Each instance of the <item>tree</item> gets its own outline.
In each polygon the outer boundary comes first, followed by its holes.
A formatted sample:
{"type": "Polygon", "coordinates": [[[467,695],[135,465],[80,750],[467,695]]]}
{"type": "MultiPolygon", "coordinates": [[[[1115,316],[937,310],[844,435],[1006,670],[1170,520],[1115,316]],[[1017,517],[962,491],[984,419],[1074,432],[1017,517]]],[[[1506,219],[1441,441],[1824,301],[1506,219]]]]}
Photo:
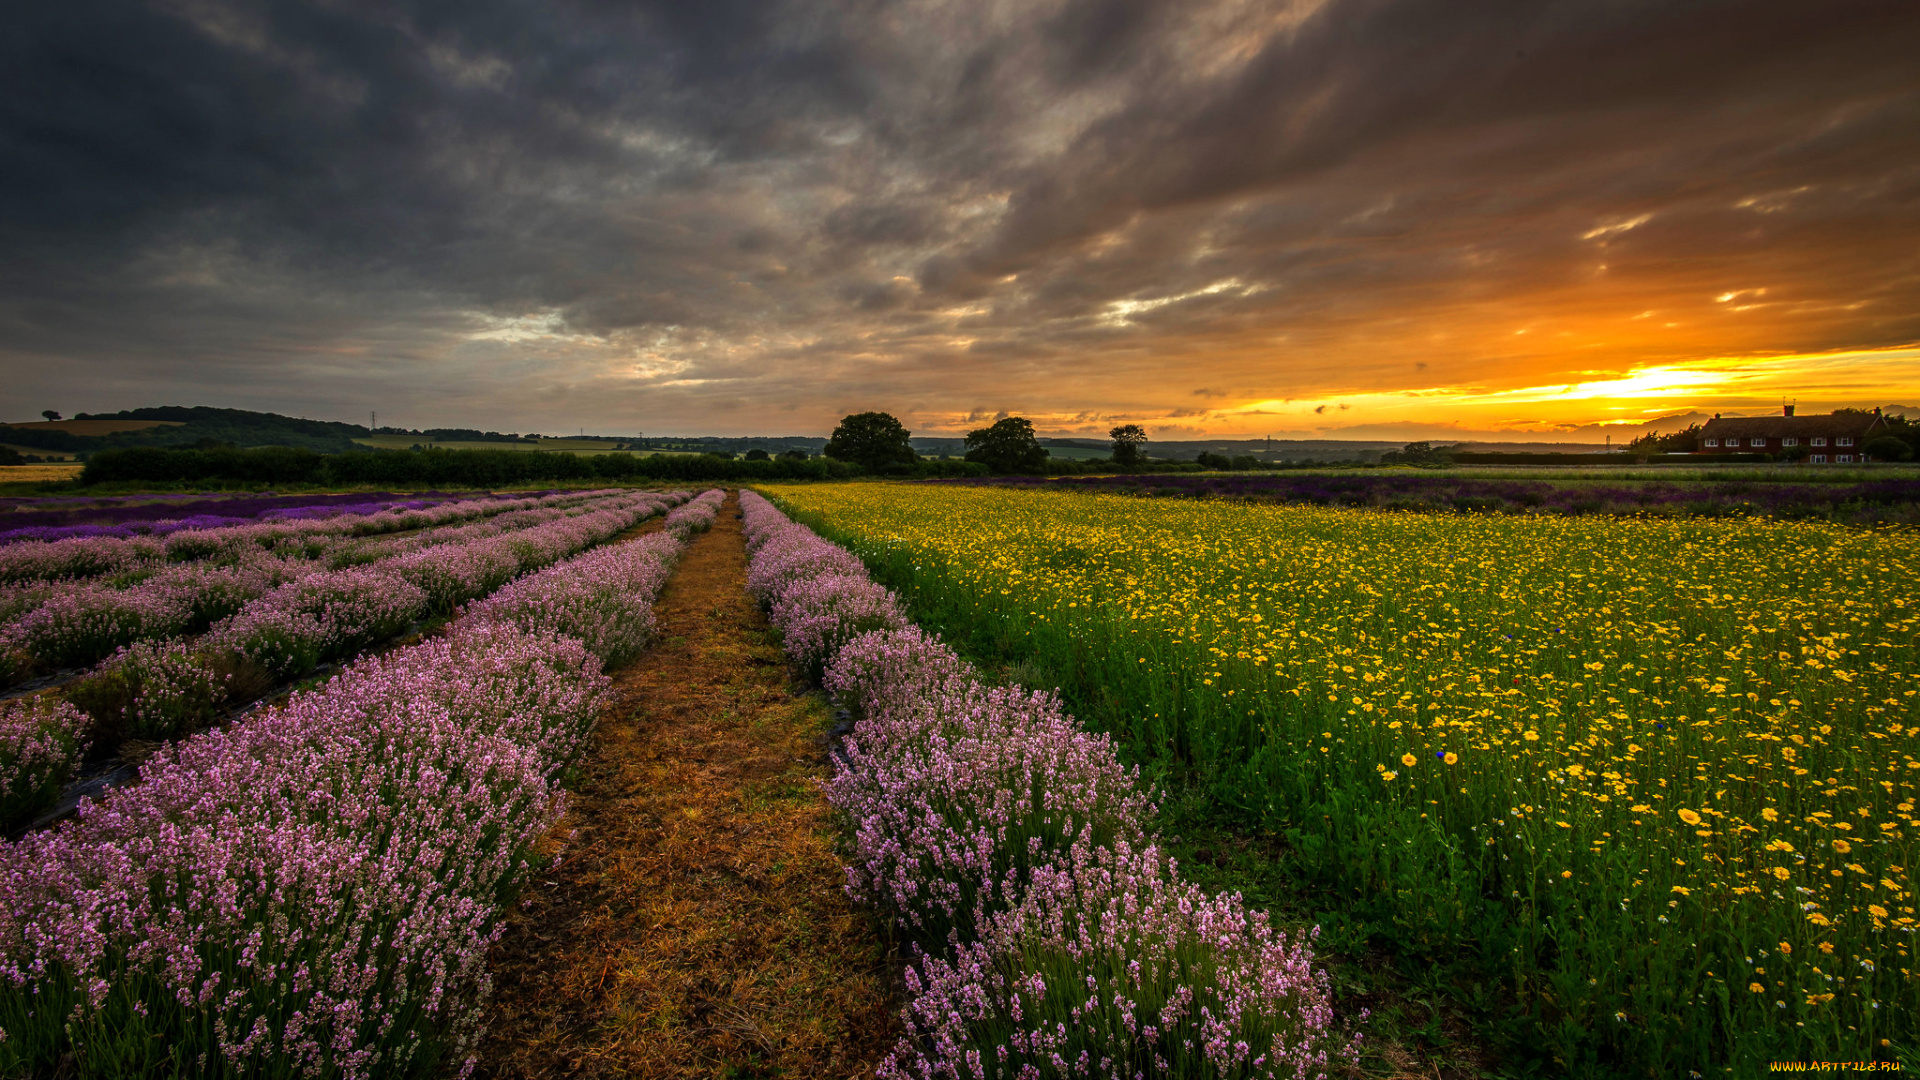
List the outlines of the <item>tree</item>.
{"type": "Polygon", "coordinates": [[[1117,466],[1126,467],[1136,466],[1142,463],[1145,457],[1143,450],[1144,445],[1148,440],[1147,432],[1137,424],[1126,424],[1109,430],[1109,437],[1113,440],[1112,451],[1112,459],[1117,466]]]}
{"type": "Polygon", "coordinates": [[[1197,455],[1196,461],[1204,468],[1212,470],[1228,470],[1232,468],[1232,460],[1226,456],[1208,451],[1204,451],[1197,455]]]}
{"type": "Polygon", "coordinates": [[[1380,461],[1385,464],[1451,464],[1454,459],[1446,447],[1436,448],[1429,442],[1415,442],[1407,444],[1399,451],[1388,451],[1381,455],[1380,461]]]}
{"type": "Polygon", "coordinates": [[[802,449],[790,449],[783,452],[778,456],[783,460],[803,461],[808,460],[808,452],[802,449]]]}
{"type": "Polygon", "coordinates": [[[44,411],[40,414],[49,422],[59,421],[62,415],[57,411],[49,409],[44,411]]]}
{"type": "Polygon", "coordinates": [[[970,431],[964,438],[965,460],[986,464],[994,473],[1029,473],[1042,471],[1050,454],[1037,442],[1031,422],[1022,417],[1006,417],[996,421],[991,427],[970,431]]]}
{"type": "Polygon", "coordinates": [[[744,456],[744,460],[751,461],[764,461],[769,460],[769,455],[764,449],[756,448],[748,450],[744,456]]]}
{"type": "Polygon", "coordinates": [[[880,472],[914,464],[918,459],[909,442],[910,434],[894,416],[883,412],[865,412],[846,416],[833,432],[824,449],[825,456],[859,465],[871,471],[880,472]]]}
{"type": "Polygon", "coordinates": [[[1665,435],[1649,432],[1633,440],[1625,449],[1643,461],[1656,454],[1692,452],[1698,450],[1701,425],[1693,424],[1686,428],[1665,435]]]}
{"type": "Polygon", "coordinates": [[[1896,436],[1888,434],[1877,437],[1867,443],[1863,448],[1864,454],[1871,459],[1881,461],[1905,461],[1912,457],[1912,451],[1907,442],[1896,436]]]}

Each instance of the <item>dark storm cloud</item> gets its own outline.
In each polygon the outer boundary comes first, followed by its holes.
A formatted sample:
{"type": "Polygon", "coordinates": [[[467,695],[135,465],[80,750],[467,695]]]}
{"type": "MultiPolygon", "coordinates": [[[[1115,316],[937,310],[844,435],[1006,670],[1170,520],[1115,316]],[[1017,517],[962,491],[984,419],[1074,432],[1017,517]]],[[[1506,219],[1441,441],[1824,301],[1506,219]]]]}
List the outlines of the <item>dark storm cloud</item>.
{"type": "Polygon", "coordinates": [[[526,427],[547,419],[702,430],[823,424],[842,408],[900,403],[955,422],[1012,408],[1097,419],[1173,412],[1194,397],[1278,398],[1395,387],[1411,367],[1425,385],[1591,366],[1593,326],[1647,312],[1607,363],[1711,351],[1871,348],[1920,339],[1919,4],[1736,3],[1060,0],[1011,8],[955,3],[288,2],[84,0],[14,11],[0,61],[0,347],[10,411],[197,401],[355,415],[376,398],[430,421],[526,427]]]}

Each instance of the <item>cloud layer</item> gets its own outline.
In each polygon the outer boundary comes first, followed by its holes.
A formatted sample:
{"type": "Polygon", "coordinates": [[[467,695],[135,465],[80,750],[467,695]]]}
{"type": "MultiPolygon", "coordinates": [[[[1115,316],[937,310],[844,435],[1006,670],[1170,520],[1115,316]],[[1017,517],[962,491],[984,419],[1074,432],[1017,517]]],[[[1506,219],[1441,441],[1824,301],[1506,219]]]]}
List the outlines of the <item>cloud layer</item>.
{"type": "Polygon", "coordinates": [[[0,407],[14,414],[175,402],[233,405],[347,418],[377,407],[393,423],[652,432],[822,431],[847,410],[885,407],[930,434],[1009,410],[1063,433],[1140,419],[1162,431],[1257,432],[1448,420],[1467,408],[1475,428],[1589,422],[1787,394],[1813,406],[1905,399],[1919,391],[1920,330],[1920,8],[1908,0],[1452,4],[1431,0],[912,2],[299,2],[81,0],[15,12],[0,55],[0,407]],[[1528,388],[1613,384],[1649,369],[1718,372],[1680,394],[1514,398],[1528,388]]]}

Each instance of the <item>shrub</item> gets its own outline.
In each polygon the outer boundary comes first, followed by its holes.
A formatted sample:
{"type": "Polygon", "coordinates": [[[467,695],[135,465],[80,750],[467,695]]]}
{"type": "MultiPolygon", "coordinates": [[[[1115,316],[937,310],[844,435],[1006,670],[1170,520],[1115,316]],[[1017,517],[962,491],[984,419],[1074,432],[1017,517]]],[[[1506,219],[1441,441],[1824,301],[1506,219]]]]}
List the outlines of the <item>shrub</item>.
{"type": "Polygon", "coordinates": [[[77,709],[58,699],[42,696],[0,703],[0,828],[12,828],[49,806],[69,780],[86,747],[87,719],[77,709]]]}
{"type": "MultiPolygon", "coordinates": [[[[911,631],[867,635],[840,653],[868,678],[889,668],[905,677],[883,694],[868,695],[866,713],[843,748],[842,765],[829,785],[830,801],[850,818],[853,834],[848,875],[852,895],[890,908],[899,923],[924,948],[947,951],[975,937],[976,922],[1018,900],[1038,868],[1061,864],[1075,847],[1142,843],[1153,806],[1134,773],[1120,766],[1109,737],[1080,730],[1052,693],[984,686],[969,673],[922,669],[877,655],[891,637],[907,657],[922,652],[911,631]]],[[[859,678],[836,661],[827,684],[847,688],[859,678]]]]}
{"type": "Polygon", "coordinates": [[[843,645],[869,631],[902,629],[907,622],[891,592],[862,575],[830,574],[805,578],[790,583],[774,602],[769,613],[770,622],[781,632],[788,655],[816,680],[834,653],[843,645]]]}
{"type": "Polygon", "coordinates": [[[1263,913],[1248,913],[1237,896],[1211,898],[1180,879],[1157,850],[1122,845],[1077,847],[1071,865],[1039,869],[1019,905],[988,920],[983,937],[950,960],[931,956],[906,974],[911,1001],[903,1014],[913,1030],[879,1071],[886,1080],[957,1080],[976,1077],[1220,1078],[1321,1076],[1357,1064],[1357,1041],[1335,1032],[1326,973],[1314,969],[1310,943],[1273,930],[1263,913]]]}

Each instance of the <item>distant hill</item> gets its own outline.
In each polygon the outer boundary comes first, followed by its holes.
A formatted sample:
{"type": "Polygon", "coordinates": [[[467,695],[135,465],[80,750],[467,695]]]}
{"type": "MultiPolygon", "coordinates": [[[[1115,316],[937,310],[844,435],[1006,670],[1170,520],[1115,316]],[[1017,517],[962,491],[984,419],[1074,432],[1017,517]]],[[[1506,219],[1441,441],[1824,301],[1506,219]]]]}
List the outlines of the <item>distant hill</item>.
{"type": "Polygon", "coordinates": [[[207,407],[163,406],[96,414],[77,414],[72,420],[5,425],[0,431],[0,442],[68,453],[86,453],[107,448],[139,446],[179,447],[208,442],[248,447],[263,446],[299,447],[325,453],[344,452],[353,448],[352,438],[367,436],[369,429],[358,425],[304,419],[263,412],[207,407]]]}

